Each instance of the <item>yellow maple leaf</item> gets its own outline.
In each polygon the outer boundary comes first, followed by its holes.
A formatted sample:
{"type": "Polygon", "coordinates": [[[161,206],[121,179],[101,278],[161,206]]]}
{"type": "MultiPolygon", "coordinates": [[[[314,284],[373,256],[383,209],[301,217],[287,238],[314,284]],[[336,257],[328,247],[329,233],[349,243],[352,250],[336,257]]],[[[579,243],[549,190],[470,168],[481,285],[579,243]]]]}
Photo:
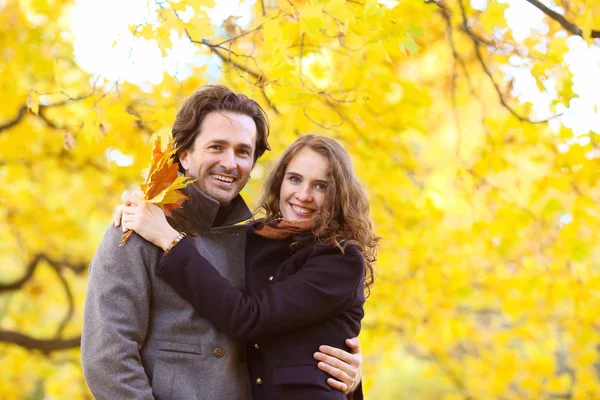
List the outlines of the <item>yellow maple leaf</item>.
{"type": "Polygon", "coordinates": [[[28,108],[33,114],[38,115],[39,109],[39,95],[35,92],[32,91],[27,99],[27,106],[28,108]]]}
{"type": "MultiPolygon", "coordinates": [[[[144,183],[140,185],[143,195],[143,199],[148,202],[155,204],[165,211],[166,215],[171,216],[174,209],[181,208],[183,202],[189,198],[179,191],[194,181],[178,174],[179,164],[173,161],[173,157],[177,151],[171,138],[167,144],[164,150],[161,144],[161,138],[158,134],[152,153],[152,163],[147,177],[144,183]]],[[[122,235],[122,240],[120,246],[124,245],[132,235],[133,231],[129,230],[122,235]]]]}

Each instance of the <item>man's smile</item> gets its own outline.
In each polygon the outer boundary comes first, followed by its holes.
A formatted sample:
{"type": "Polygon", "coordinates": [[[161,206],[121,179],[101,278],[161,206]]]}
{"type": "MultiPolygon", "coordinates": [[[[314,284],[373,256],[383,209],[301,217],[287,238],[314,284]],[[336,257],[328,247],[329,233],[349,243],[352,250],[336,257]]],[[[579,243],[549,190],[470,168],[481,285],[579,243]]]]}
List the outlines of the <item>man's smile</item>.
{"type": "Polygon", "coordinates": [[[219,174],[210,174],[211,177],[216,180],[221,182],[228,183],[233,183],[235,180],[235,178],[230,176],[227,176],[219,174]]]}

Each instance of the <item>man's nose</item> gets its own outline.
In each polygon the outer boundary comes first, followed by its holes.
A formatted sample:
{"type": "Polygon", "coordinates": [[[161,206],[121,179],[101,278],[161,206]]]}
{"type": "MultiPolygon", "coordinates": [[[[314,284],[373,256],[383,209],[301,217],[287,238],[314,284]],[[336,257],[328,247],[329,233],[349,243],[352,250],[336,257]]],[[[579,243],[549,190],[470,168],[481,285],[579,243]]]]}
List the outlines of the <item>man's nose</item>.
{"type": "Polygon", "coordinates": [[[224,152],[223,152],[220,158],[220,165],[225,169],[229,171],[231,171],[235,169],[237,164],[236,163],[235,155],[233,151],[234,150],[228,150],[224,152]]]}

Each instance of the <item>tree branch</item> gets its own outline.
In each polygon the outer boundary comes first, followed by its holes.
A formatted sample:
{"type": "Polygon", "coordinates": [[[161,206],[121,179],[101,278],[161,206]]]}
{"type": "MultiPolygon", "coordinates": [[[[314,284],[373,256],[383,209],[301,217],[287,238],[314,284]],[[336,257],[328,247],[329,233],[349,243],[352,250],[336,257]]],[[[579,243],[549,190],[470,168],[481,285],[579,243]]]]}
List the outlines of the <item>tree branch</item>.
{"type": "Polygon", "coordinates": [[[474,34],[470,29],[463,0],[457,0],[460,7],[462,19],[462,28],[472,40],[477,60],[478,60],[484,72],[488,77],[493,85],[496,92],[497,92],[500,103],[514,116],[519,120],[523,122],[527,122],[535,124],[540,123],[545,123],[561,115],[556,115],[542,120],[534,121],[526,117],[521,115],[513,108],[509,105],[502,92],[499,86],[495,81],[491,71],[488,67],[483,59],[480,46],[483,45],[478,41],[479,37],[474,34]]]}
{"type": "Polygon", "coordinates": [[[3,124],[0,124],[0,132],[1,132],[10,128],[19,123],[26,114],[27,110],[27,106],[23,105],[19,109],[17,113],[17,116],[11,120],[3,124]]]}
{"type": "Polygon", "coordinates": [[[54,121],[50,120],[46,114],[45,113],[46,108],[47,110],[47,106],[43,106],[41,105],[40,104],[39,109],[37,116],[47,125],[51,128],[57,130],[68,130],[65,127],[57,125],[54,121]]]}
{"type": "Polygon", "coordinates": [[[469,392],[463,379],[448,365],[438,356],[432,353],[431,357],[440,369],[452,383],[464,398],[465,400],[469,400],[473,398],[469,392]]]}
{"type": "Polygon", "coordinates": [[[457,158],[460,158],[460,150],[462,139],[462,133],[458,111],[457,96],[457,90],[458,70],[457,66],[461,61],[464,68],[464,62],[459,55],[454,42],[453,35],[453,27],[451,19],[451,12],[440,4],[436,4],[441,8],[441,14],[446,22],[446,33],[454,59],[451,80],[451,99],[453,114],[457,131],[457,140],[455,152],[457,158]]]}
{"type": "Polygon", "coordinates": [[[17,345],[29,350],[37,350],[47,354],[52,353],[50,352],[79,348],[81,341],[81,336],[65,339],[40,339],[27,335],[12,331],[0,331],[0,342],[17,345]]]}
{"type": "Polygon", "coordinates": [[[301,38],[300,46],[300,50],[299,69],[299,75],[302,86],[304,89],[306,86],[303,77],[303,65],[302,67],[303,61],[304,41],[305,33],[302,33],[301,38]]]}
{"type": "MultiPolygon", "coordinates": [[[[573,34],[579,36],[583,38],[583,30],[578,26],[566,20],[564,16],[552,10],[538,0],[528,0],[526,1],[537,8],[549,17],[560,24],[564,29],[573,34]]],[[[592,38],[600,38],[600,30],[592,30],[590,36],[592,38]]]]}
{"type": "Polygon", "coordinates": [[[64,330],[69,322],[73,316],[75,311],[74,298],[72,291],[68,282],[64,276],[61,269],[56,264],[51,264],[57,275],[62,285],[66,295],[67,296],[68,306],[67,312],[63,318],[56,332],[56,338],[61,338],[64,330]]]}
{"type": "Polygon", "coordinates": [[[266,11],[265,7],[264,0],[260,0],[261,10],[261,12],[263,17],[266,16],[266,11]]]}
{"type": "MultiPolygon", "coordinates": [[[[99,78],[98,76],[95,81],[91,92],[88,94],[76,97],[70,97],[66,92],[54,93],[38,93],[38,95],[54,95],[59,94],[66,97],[67,99],[50,104],[39,104],[39,108],[38,117],[52,128],[59,130],[67,129],[57,125],[46,116],[43,112],[47,108],[64,106],[72,102],[77,102],[91,97],[95,92],[96,88],[96,84],[99,78]]],[[[12,127],[17,124],[23,119],[27,112],[28,106],[24,105],[19,108],[17,116],[11,120],[3,124],[0,124],[0,133],[12,127]]]]}
{"type": "Polygon", "coordinates": [[[223,45],[224,44],[232,42],[240,38],[255,32],[262,29],[264,24],[260,24],[260,25],[253,29],[242,33],[242,34],[236,36],[229,39],[224,40],[221,42],[214,44],[213,46],[219,47],[223,45]]]}
{"type": "Polygon", "coordinates": [[[0,293],[5,292],[14,291],[19,289],[27,282],[31,279],[34,273],[37,266],[41,260],[42,256],[38,254],[26,267],[26,271],[23,277],[14,282],[7,284],[0,284],[0,293]]]}
{"type": "Polygon", "coordinates": [[[6,284],[0,284],[0,293],[18,290],[24,286],[33,276],[38,265],[43,261],[47,262],[56,272],[66,294],[68,302],[68,307],[67,312],[58,327],[55,338],[51,339],[39,339],[22,333],[11,331],[4,331],[0,330],[0,342],[17,345],[29,350],[37,350],[42,352],[48,354],[54,351],[59,351],[79,347],[81,338],[80,336],[66,339],[61,338],[64,330],[74,314],[75,310],[74,298],[69,284],[62,273],[63,268],[68,268],[78,274],[86,269],[86,264],[76,264],[63,260],[56,260],[43,253],[38,253],[28,264],[26,268],[26,272],[23,277],[12,283],[6,284]]]}
{"type": "MultiPolygon", "coordinates": [[[[319,127],[326,130],[334,130],[334,129],[343,125],[343,119],[338,123],[330,126],[326,126],[319,123],[310,117],[307,112],[305,108],[302,109],[302,110],[306,118],[313,123],[319,127]]],[[[334,109],[334,111],[338,111],[336,110],[334,109]]]]}
{"type": "Polygon", "coordinates": [[[47,255],[43,253],[39,254],[40,258],[45,261],[49,264],[56,268],[65,268],[69,269],[78,274],[83,272],[87,269],[88,265],[87,263],[74,263],[64,260],[59,260],[51,258],[47,255]]]}
{"type": "Polygon", "coordinates": [[[77,264],[72,263],[65,260],[56,260],[43,253],[38,253],[28,264],[24,276],[14,282],[6,284],[0,284],[0,293],[18,290],[31,279],[38,265],[41,261],[45,261],[58,271],[62,268],[66,268],[70,269],[76,273],[80,273],[86,270],[87,264],[83,263],[77,264]]]}

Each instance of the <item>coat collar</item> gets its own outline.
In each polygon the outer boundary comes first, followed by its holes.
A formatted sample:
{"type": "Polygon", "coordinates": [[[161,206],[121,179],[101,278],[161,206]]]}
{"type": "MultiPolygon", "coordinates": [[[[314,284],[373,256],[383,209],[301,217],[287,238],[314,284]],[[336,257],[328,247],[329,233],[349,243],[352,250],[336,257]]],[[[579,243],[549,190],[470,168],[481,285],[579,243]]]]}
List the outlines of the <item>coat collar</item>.
{"type": "Polygon", "coordinates": [[[228,206],[221,207],[219,202],[207,195],[199,189],[194,184],[190,184],[181,191],[190,198],[184,202],[182,208],[176,209],[173,212],[176,228],[182,228],[187,231],[200,230],[206,230],[214,227],[215,221],[220,210],[226,214],[224,218],[220,217],[221,222],[219,226],[233,225],[251,218],[252,214],[242,197],[238,194],[228,206]]]}

